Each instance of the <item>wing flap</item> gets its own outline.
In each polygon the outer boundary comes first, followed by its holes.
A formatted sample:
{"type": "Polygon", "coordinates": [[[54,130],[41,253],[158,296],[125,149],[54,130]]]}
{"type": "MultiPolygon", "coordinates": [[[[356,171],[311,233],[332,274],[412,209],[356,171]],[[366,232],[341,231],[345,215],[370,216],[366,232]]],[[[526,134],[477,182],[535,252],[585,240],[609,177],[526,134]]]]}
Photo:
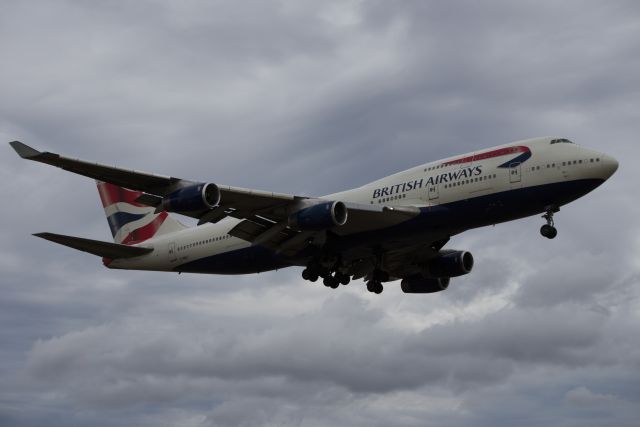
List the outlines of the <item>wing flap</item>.
{"type": "Polygon", "coordinates": [[[249,220],[244,220],[234,227],[229,233],[231,235],[242,239],[257,245],[261,245],[267,247],[275,248],[283,242],[298,233],[287,228],[285,224],[281,223],[268,226],[249,220]]]}
{"type": "Polygon", "coordinates": [[[143,255],[152,252],[152,248],[125,245],[71,236],[57,234],[44,232],[45,233],[35,233],[34,236],[42,238],[46,240],[66,246],[95,255],[112,259],[123,258],[130,258],[143,255]]]}
{"type": "Polygon", "coordinates": [[[417,207],[407,206],[384,206],[360,204],[345,202],[348,210],[348,216],[347,223],[342,226],[335,227],[332,231],[339,235],[347,235],[388,227],[399,224],[419,215],[421,210],[417,207]]]}

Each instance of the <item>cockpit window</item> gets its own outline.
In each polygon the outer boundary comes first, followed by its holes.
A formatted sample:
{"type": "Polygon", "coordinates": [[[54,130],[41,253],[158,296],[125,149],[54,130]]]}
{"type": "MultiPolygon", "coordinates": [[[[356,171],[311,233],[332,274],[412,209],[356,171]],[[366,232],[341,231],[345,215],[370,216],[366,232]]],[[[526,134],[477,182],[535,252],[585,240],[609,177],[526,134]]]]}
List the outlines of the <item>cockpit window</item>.
{"type": "Polygon", "coordinates": [[[573,144],[573,142],[567,139],[562,138],[560,139],[555,139],[551,140],[550,144],[563,143],[568,143],[573,144]]]}

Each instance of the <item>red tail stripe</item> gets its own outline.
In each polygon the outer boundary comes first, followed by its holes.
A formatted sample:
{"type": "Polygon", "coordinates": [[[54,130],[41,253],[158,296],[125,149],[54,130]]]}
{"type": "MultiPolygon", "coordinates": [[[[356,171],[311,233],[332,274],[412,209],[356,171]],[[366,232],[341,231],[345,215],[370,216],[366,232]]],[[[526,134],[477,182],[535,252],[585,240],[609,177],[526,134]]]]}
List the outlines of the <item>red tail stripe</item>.
{"type": "Polygon", "coordinates": [[[122,244],[132,245],[133,244],[142,242],[154,236],[160,227],[168,216],[167,212],[163,211],[150,223],[131,232],[123,239],[122,244]]]}
{"type": "Polygon", "coordinates": [[[118,202],[123,202],[131,204],[135,206],[143,207],[145,206],[134,201],[143,193],[136,191],[128,190],[112,184],[103,182],[97,183],[99,193],[103,206],[106,207],[118,202]]]}

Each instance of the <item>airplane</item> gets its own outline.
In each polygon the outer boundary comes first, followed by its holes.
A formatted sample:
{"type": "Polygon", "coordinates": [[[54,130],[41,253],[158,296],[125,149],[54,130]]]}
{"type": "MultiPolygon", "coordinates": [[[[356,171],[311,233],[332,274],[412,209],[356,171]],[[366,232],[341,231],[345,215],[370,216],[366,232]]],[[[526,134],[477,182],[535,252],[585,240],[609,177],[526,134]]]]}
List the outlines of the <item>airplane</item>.
{"type": "Polygon", "coordinates": [[[615,173],[619,164],[613,157],[578,145],[563,137],[539,137],[488,148],[416,166],[353,189],[319,197],[292,195],[189,180],[109,166],[36,150],[18,141],[9,142],[20,157],[54,166],[95,179],[114,242],[107,242],[51,233],[35,233],[38,237],[101,257],[105,266],[112,269],[164,271],[183,273],[236,274],[258,273],[293,266],[303,267],[302,277],[312,283],[322,277],[324,285],[334,289],[353,280],[364,279],[368,292],[380,294],[384,283],[399,280],[403,293],[426,294],[447,290],[451,278],[471,273],[475,260],[469,251],[443,249],[452,237],[468,230],[541,214],[545,221],[539,232],[548,239],[556,238],[554,215],[563,206],[591,192],[615,173]],[[173,214],[195,218],[198,226],[185,226],[173,214]]]}

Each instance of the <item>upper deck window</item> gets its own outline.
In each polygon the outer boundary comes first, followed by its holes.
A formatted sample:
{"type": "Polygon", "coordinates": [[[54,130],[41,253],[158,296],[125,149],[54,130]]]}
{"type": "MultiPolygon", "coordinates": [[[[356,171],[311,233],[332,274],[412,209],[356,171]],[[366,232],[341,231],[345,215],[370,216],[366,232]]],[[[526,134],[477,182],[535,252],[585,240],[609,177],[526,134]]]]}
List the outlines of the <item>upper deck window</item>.
{"type": "Polygon", "coordinates": [[[568,143],[573,144],[573,142],[567,139],[562,138],[560,139],[552,139],[550,143],[550,144],[563,143],[568,143]]]}

